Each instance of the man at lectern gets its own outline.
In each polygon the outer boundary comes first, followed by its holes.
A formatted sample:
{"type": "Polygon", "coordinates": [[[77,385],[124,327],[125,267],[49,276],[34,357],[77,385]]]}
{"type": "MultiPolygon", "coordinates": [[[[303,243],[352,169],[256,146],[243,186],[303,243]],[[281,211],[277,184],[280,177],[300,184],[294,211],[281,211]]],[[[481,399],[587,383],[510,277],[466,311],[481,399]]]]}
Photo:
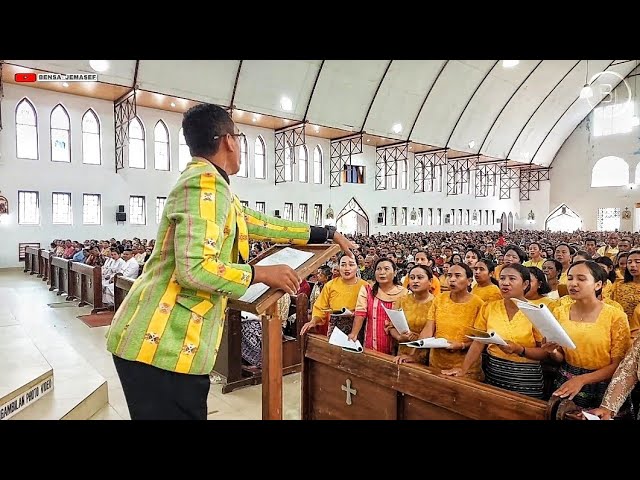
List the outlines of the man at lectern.
{"type": "Polygon", "coordinates": [[[229,176],[240,170],[242,133],[225,110],[215,105],[201,104],[185,112],[182,124],[185,139],[193,157],[168,196],[157,234],[156,248],[147,262],[143,273],[136,281],[115,315],[107,336],[107,348],[112,354],[132,419],[206,419],[210,372],[213,367],[222,335],[227,297],[240,298],[252,283],[262,283],[294,295],[299,288],[301,280],[293,269],[286,265],[252,266],[238,260],[249,260],[249,238],[273,243],[318,244],[331,240],[351,256],[350,248],[357,247],[333,228],[316,227],[265,215],[243,206],[230,188],[229,176]]]}

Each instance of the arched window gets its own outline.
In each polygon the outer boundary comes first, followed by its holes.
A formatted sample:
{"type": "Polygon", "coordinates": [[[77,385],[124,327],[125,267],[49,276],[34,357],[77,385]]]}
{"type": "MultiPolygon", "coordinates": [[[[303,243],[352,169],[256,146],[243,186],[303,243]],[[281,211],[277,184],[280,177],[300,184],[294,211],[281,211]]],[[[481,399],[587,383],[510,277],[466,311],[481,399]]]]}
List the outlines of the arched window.
{"type": "Polygon", "coordinates": [[[145,139],[144,127],[140,119],[137,116],[129,122],[129,168],[139,168],[143,169],[146,168],[145,139]]]}
{"type": "Polygon", "coordinates": [[[629,184],[629,167],[626,161],[620,157],[610,156],[599,159],[594,166],[592,172],[591,186],[596,187],[625,186],[629,184]]]}
{"type": "Polygon", "coordinates": [[[248,148],[247,141],[245,136],[239,136],[240,144],[240,168],[237,175],[241,177],[248,177],[248,148]]]}
{"type": "Polygon", "coordinates": [[[298,164],[299,182],[304,183],[308,183],[308,150],[305,144],[299,147],[298,160],[298,164]]]}
{"type": "Polygon", "coordinates": [[[323,184],[323,154],[320,145],[317,145],[314,151],[314,183],[319,184],[323,184]]]}
{"type": "Polygon", "coordinates": [[[292,157],[294,157],[294,147],[288,142],[284,152],[285,158],[285,165],[284,176],[285,182],[291,182],[293,178],[293,164],[292,157]]]}
{"type": "Polygon", "coordinates": [[[15,113],[16,121],[16,136],[17,158],[26,159],[38,159],[37,113],[33,105],[26,97],[17,104],[15,113]]]}
{"type": "Polygon", "coordinates": [[[188,163],[190,162],[191,158],[189,147],[187,146],[182,127],[179,131],[179,170],[180,172],[184,171],[188,163]]]}
{"type": "Polygon", "coordinates": [[[154,153],[155,169],[157,170],[170,171],[170,166],[169,134],[165,124],[161,119],[156,124],[154,130],[154,153]]]}
{"type": "Polygon", "coordinates": [[[51,116],[50,128],[51,136],[51,160],[59,162],[71,162],[70,153],[70,121],[69,116],[66,110],[62,105],[58,104],[52,111],[51,116]]]}
{"type": "Polygon", "coordinates": [[[264,141],[260,135],[256,139],[254,146],[254,156],[255,178],[261,179],[265,179],[266,167],[266,151],[264,141]]]}
{"type": "Polygon", "coordinates": [[[82,120],[82,139],[83,161],[84,164],[88,164],[101,165],[100,126],[99,118],[96,113],[90,108],[84,113],[82,120]]]}
{"type": "Polygon", "coordinates": [[[545,229],[548,230],[555,231],[572,232],[582,228],[582,220],[579,215],[569,208],[566,204],[562,204],[553,211],[550,214],[545,221],[545,229]]]}

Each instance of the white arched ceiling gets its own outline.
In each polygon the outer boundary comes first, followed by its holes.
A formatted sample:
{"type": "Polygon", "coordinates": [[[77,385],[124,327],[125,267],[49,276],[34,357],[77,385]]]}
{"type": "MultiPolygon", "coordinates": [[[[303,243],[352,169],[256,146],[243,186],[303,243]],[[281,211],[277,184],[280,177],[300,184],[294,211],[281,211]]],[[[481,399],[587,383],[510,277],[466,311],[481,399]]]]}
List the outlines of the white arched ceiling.
{"type": "Polygon", "coordinates": [[[183,60],[157,60],[153,61],[140,61],[137,81],[140,88],[154,92],[159,92],[200,101],[224,105],[229,105],[231,98],[237,70],[239,64],[239,60],[224,60],[215,62],[198,60],[187,61],[183,60]]]}
{"type": "MultiPolygon", "coordinates": [[[[591,102],[577,98],[585,82],[586,60],[523,60],[515,68],[505,68],[495,60],[325,60],[243,60],[241,66],[239,60],[178,61],[140,60],[136,79],[136,60],[111,60],[109,71],[98,74],[101,82],[132,87],[135,81],[142,90],[229,106],[248,111],[297,120],[305,120],[311,123],[353,132],[364,131],[397,140],[408,140],[436,147],[448,146],[454,150],[529,163],[549,165],[565,140],[602,97],[599,85],[608,81],[614,89],[618,83],[612,78],[599,77],[593,84],[595,95],[591,102]],[[283,111],[280,104],[282,96],[290,97],[293,107],[290,112],[283,111]],[[391,129],[396,122],[402,124],[402,131],[396,135],[391,129]]],[[[9,63],[52,73],[94,73],[87,60],[5,60],[9,63]]],[[[613,60],[590,60],[589,77],[606,67],[626,78],[636,61],[613,60]]]]}
{"type": "Polygon", "coordinates": [[[363,130],[373,134],[401,140],[406,139],[416,119],[427,94],[445,61],[429,62],[410,60],[394,60],[391,65],[376,96],[363,130]],[[391,128],[398,122],[402,125],[402,131],[397,135],[391,128]]]}
{"type": "MultiPolygon", "coordinates": [[[[545,60],[536,70],[508,104],[496,122],[485,143],[482,153],[488,156],[499,158],[505,158],[513,145],[522,129],[541,104],[562,78],[579,63],[575,60],[545,60]]],[[[513,68],[518,69],[524,68],[522,63],[513,68]]]]}
{"type": "MultiPolygon", "coordinates": [[[[533,116],[531,120],[516,142],[508,158],[528,163],[539,147],[550,129],[566,110],[578,97],[581,89],[585,83],[586,69],[586,62],[582,61],[570,74],[566,76],[533,116]]],[[[590,72],[601,71],[607,68],[614,61],[610,60],[600,61],[589,61],[590,72]]]]}
{"type": "Polygon", "coordinates": [[[451,60],[447,65],[432,90],[421,112],[412,135],[412,140],[429,145],[444,147],[456,122],[474,91],[495,63],[495,60],[475,60],[469,61],[451,60]]]}
{"type": "Polygon", "coordinates": [[[301,61],[297,60],[244,60],[241,68],[234,102],[236,107],[243,110],[282,117],[291,119],[302,120],[307,106],[316,77],[322,61],[318,60],[301,61]],[[280,104],[283,96],[288,97],[292,102],[293,110],[289,112],[283,111],[280,104]]]}
{"type": "Polygon", "coordinates": [[[478,153],[494,121],[517,89],[540,62],[536,60],[527,60],[522,62],[515,68],[504,69],[499,64],[491,71],[479,88],[463,114],[451,138],[449,145],[453,149],[478,153]],[[471,141],[475,142],[473,147],[468,146],[471,141]]]}
{"type": "Polygon", "coordinates": [[[375,93],[389,64],[389,60],[360,60],[356,61],[342,60],[326,60],[315,90],[308,114],[308,119],[311,123],[330,126],[356,132],[360,130],[375,93]]]}

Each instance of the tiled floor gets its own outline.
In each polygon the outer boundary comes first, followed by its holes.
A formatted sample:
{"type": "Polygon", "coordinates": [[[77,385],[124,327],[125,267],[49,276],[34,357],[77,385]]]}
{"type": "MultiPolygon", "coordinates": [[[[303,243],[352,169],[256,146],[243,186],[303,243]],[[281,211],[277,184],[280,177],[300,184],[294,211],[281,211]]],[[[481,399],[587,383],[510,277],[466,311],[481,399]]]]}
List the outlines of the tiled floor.
{"type": "MultiPolygon", "coordinates": [[[[101,375],[108,381],[109,404],[91,418],[97,420],[126,419],[130,418],[121,386],[110,355],[105,348],[105,334],[108,327],[89,328],[77,316],[89,313],[90,307],[75,307],[51,308],[46,304],[63,303],[65,298],[48,291],[48,286],[37,277],[27,275],[20,269],[0,269],[0,326],[4,324],[10,325],[16,320],[22,323],[30,323],[32,328],[37,326],[39,332],[45,332],[51,329],[58,335],[51,335],[51,352],[72,348],[101,375]]],[[[220,384],[212,384],[208,399],[209,419],[214,420],[247,419],[261,419],[261,385],[247,387],[222,395],[220,384]]],[[[300,374],[284,376],[283,385],[283,418],[288,419],[300,419],[300,374]]],[[[39,335],[39,341],[47,341],[42,339],[46,335],[39,335]]],[[[54,379],[56,374],[54,367],[54,379]]]]}

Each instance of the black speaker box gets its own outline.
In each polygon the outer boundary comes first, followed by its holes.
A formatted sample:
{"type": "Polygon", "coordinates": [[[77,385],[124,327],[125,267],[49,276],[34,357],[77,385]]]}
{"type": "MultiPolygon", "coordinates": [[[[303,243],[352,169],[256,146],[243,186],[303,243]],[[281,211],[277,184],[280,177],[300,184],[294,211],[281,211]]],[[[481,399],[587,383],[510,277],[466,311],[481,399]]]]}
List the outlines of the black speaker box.
{"type": "Polygon", "coordinates": [[[119,222],[126,222],[127,215],[123,212],[117,212],[116,215],[116,221],[119,222]]]}

